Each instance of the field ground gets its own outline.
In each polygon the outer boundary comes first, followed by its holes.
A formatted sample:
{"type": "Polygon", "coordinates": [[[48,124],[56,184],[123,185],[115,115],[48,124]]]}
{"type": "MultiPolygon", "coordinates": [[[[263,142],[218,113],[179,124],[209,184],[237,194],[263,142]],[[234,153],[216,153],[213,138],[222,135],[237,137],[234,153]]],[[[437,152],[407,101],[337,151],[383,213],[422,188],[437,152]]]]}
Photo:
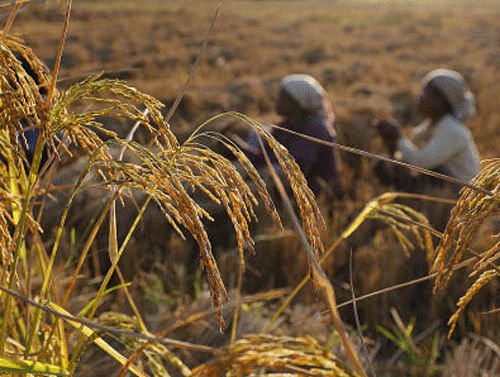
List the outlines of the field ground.
{"type": "MultiPolygon", "coordinates": [[[[392,116],[406,126],[415,125],[420,120],[415,108],[421,80],[429,70],[440,67],[454,68],[465,76],[476,96],[477,115],[469,125],[483,159],[498,157],[500,152],[500,2],[496,1],[225,1],[215,31],[185,97],[170,124],[181,139],[210,116],[231,110],[239,111],[265,123],[277,120],[273,107],[278,83],[284,75],[295,72],[309,72],[322,82],[331,98],[337,118],[336,128],[340,142],[373,152],[384,153],[370,124],[374,118],[392,116]]],[[[63,88],[91,74],[102,72],[107,76],[125,79],[130,84],[170,105],[185,80],[202,44],[215,9],[216,1],[75,1],[58,85],[63,88]]],[[[151,223],[152,228],[133,242],[131,261],[145,259],[144,253],[156,252],[151,268],[136,272],[136,280],[153,327],[165,328],[164,318],[184,318],[186,313],[202,309],[204,304],[199,289],[205,280],[187,266],[192,261],[181,241],[169,237],[162,225],[151,223]],[[192,293],[198,293],[198,300],[192,301],[192,293]],[[147,240],[154,233],[155,241],[147,240]]],[[[341,248],[326,268],[333,276],[341,301],[350,298],[348,263],[350,249],[354,254],[354,286],[360,295],[423,275],[422,256],[412,255],[408,261],[393,236],[382,226],[370,222],[341,248]]],[[[421,334],[434,326],[444,333],[446,320],[469,283],[465,274],[458,276],[445,296],[432,297],[428,284],[386,294],[359,304],[361,320],[369,326],[368,334],[374,346],[383,344],[381,352],[373,351],[375,360],[385,360],[398,351],[373,330],[375,325],[392,326],[391,308],[396,307],[406,324],[414,319],[421,334]]],[[[307,271],[296,238],[264,238],[268,233],[265,224],[256,227],[255,232],[264,240],[257,244],[257,256],[248,256],[245,290],[249,292],[296,285],[307,271]]],[[[345,183],[349,193],[346,199],[333,205],[333,214],[327,218],[326,245],[330,245],[345,227],[369,200],[388,189],[374,185],[369,161],[342,153],[345,183]]],[[[14,28],[49,66],[53,65],[62,23],[62,15],[54,2],[34,2],[19,15],[14,28]]],[[[332,341],[328,327],[319,313],[324,309],[310,288],[288,312],[284,333],[292,335],[311,334],[323,342],[332,341]]],[[[498,307],[498,285],[496,281],[473,304],[457,330],[460,338],[471,332],[499,340],[500,314],[484,315],[479,313],[498,307]]],[[[214,230],[213,240],[228,287],[234,287],[236,258],[227,251],[235,246],[219,228],[214,230]]],[[[218,345],[228,340],[206,322],[174,335],[187,340],[218,345]]],[[[270,310],[267,306],[249,305],[241,320],[240,333],[257,331],[263,327],[255,317],[264,321],[270,310]]],[[[491,243],[490,236],[499,225],[492,223],[477,236],[476,246],[483,247],[491,243]]],[[[454,348],[443,345],[440,361],[445,366],[465,347],[454,348]]],[[[236,133],[246,133],[244,126],[227,119],[216,125],[236,133]]],[[[113,122],[110,126],[124,136],[132,125],[113,122]]],[[[341,313],[353,326],[352,311],[349,307],[341,313]]],[[[119,310],[119,302],[109,304],[111,309],[119,310]]],[[[325,209],[328,198],[320,198],[320,202],[325,209]]],[[[200,360],[191,355],[193,364],[200,360]]],[[[413,375],[408,372],[393,375],[413,375]]]]}

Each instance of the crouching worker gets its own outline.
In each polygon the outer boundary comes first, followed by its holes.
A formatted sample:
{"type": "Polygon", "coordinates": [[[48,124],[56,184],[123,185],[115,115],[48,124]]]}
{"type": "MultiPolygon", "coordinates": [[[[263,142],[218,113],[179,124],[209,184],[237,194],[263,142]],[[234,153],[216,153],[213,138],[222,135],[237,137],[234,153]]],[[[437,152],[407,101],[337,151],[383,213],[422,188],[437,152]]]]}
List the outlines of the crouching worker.
{"type": "MultiPolygon", "coordinates": [[[[402,136],[399,125],[395,121],[387,120],[379,121],[376,125],[378,131],[392,156],[410,164],[445,174],[464,181],[470,181],[479,171],[479,155],[470,131],[464,123],[475,114],[474,101],[474,96],[467,88],[464,78],[457,72],[445,69],[436,69],[427,74],[423,81],[423,88],[418,104],[418,111],[425,119],[423,123],[416,127],[408,138],[402,136]]],[[[400,168],[393,168],[386,163],[379,163],[374,170],[383,183],[392,183],[398,190],[422,192],[433,186],[441,186],[445,185],[441,180],[420,174],[416,175],[410,174],[408,170],[404,171],[400,168]]],[[[454,193],[456,197],[459,187],[454,185],[454,193]]]]}
{"type": "MultiPolygon", "coordinates": [[[[335,141],[335,132],[333,127],[334,115],[325,90],[316,79],[308,75],[302,74],[294,74],[285,77],[281,82],[275,107],[278,114],[283,118],[277,125],[295,132],[329,142],[335,141]]],[[[343,191],[340,178],[338,152],[333,148],[307,140],[301,137],[282,130],[273,128],[270,132],[277,141],[287,148],[289,152],[301,169],[308,182],[310,188],[317,195],[325,188],[339,197],[343,196],[343,191]]],[[[265,161],[256,132],[251,132],[244,149],[256,167],[263,166],[265,161]]],[[[283,177],[283,174],[276,159],[270,149],[266,146],[270,159],[278,174],[283,177]]]]}

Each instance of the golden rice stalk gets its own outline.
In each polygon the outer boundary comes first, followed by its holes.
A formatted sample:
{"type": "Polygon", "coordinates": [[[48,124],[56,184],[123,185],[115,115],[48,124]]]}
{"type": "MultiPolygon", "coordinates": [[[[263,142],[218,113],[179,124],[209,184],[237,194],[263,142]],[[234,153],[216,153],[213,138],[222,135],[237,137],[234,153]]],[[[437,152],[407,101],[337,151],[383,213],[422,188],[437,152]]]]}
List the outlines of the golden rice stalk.
{"type": "Polygon", "coordinates": [[[324,247],[320,235],[320,229],[325,227],[325,223],[315,199],[299,166],[290,155],[285,147],[277,142],[267,130],[258,122],[242,114],[229,111],[228,115],[238,118],[249,124],[270,147],[287,179],[296,204],[298,208],[302,228],[315,255],[317,260],[324,251],[324,247]]]}
{"type": "Polygon", "coordinates": [[[0,130],[6,130],[11,142],[10,144],[4,146],[10,149],[19,150],[17,135],[20,129],[19,123],[22,118],[28,123],[30,127],[42,127],[42,120],[47,120],[47,113],[45,109],[43,96],[40,93],[40,89],[48,84],[49,81],[48,70],[31,49],[25,46],[20,38],[9,35],[8,36],[2,35],[0,38],[0,106],[1,110],[0,125],[0,130]],[[33,77],[28,74],[19,59],[22,57],[27,61],[40,83],[38,87],[33,77]]]}
{"type": "Polygon", "coordinates": [[[450,338],[456,326],[459,316],[464,312],[465,308],[470,302],[475,295],[486,285],[495,278],[500,276],[500,275],[495,269],[491,269],[483,272],[480,276],[472,285],[467,291],[465,295],[460,298],[457,304],[458,308],[456,312],[451,316],[448,322],[450,329],[448,333],[448,339],[450,338]]]}
{"type": "MultiPolygon", "coordinates": [[[[489,265],[490,266],[500,259],[500,239],[498,242],[485,252],[483,257],[479,261],[475,263],[473,267],[473,271],[470,276],[476,275],[483,269],[489,265]]],[[[500,234],[496,234],[496,239],[500,238],[500,234]]]]}
{"type": "MultiPolygon", "coordinates": [[[[74,85],[56,97],[49,115],[49,121],[50,127],[47,135],[47,139],[53,150],[56,150],[53,140],[56,135],[61,132],[66,132],[69,142],[79,147],[89,155],[98,150],[98,159],[105,161],[111,159],[107,147],[103,145],[102,135],[115,138],[116,134],[108,129],[97,119],[101,116],[111,116],[117,118],[125,118],[141,124],[152,134],[156,133],[159,128],[168,128],[167,124],[163,121],[161,113],[162,103],[150,96],[143,93],[119,80],[101,79],[96,75],[74,85]],[[82,114],[71,111],[72,105],[82,101],[93,107],[82,114]],[[139,109],[138,105],[145,106],[148,110],[151,120],[139,109]]],[[[176,138],[170,133],[170,140],[176,138]]]]}
{"type": "MultiPolygon", "coordinates": [[[[137,163],[123,163],[115,160],[101,161],[102,171],[106,171],[105,181],[111,184],[120,184],[122,187],[141,191],[151,195],[172,227],[183,237],[182,228],[186,229],[194,238],[200,249],[202,268],[206,269],[211,294],[215,307],[219,308],[228,296],[220,275],[204,225],[204,220],[214,220],[195,194],[200,191],[213,203],[222,207],[231,220],[238,244],[238,249],[242,266],[244,262],[244,249],[253,250],[253,242],[249,230],[249,223],[256,218],[253,207],[258,204],[257,198],[237,168],[227,159],[197,141],[201,135],[218,138],[232,151],[255,186],[256,193],[262,200],[274,220],[281,226],[281,222],[263,181],[256,170],[244,154],[227,140],[212,133],[202,133],[193,135],[185,144],[179,145],[168,127],[159,127],[154,142],[155,152],[136,143],[119,140],[115,141],[126,148],[136,157],[137,163]]],[[[313,196],[301,171],[285,149],[275,141],[268,132],[261,128],[262,135],[275,150],[291,182],[291,186],[299,207],[304,230],[312,244],[317,255],[324,249],[319,234],[318,226],[323,220],[313,196]]],[[[225,326],[219,311],[216,317],[223,328],[225,326]]],[[[250,125],[258,129],[262,127],[254,122],[250,125]]]]}
{"type": "MultiPolygon", "coordinates": [[[[194,238],[198,244],[202,258],[201,263],[207,272],[210,290],[215,305],[218,309],[227,297],[226,291],[212,251],[210,241],[206,232],[203,221],[212,219],[209,213],[192,196],[196,191],[204,193],[212,202],[223,207],[231,220],[236,235],[241,261],[246,247],[253,251],[253,242],[249,230],[249,224],[255,217],[253,208],[258,202],[254,194],[234,165],[228,160],[200,144],[191,143],[173,148],[167,148],[158,143],[159,152],[155,153],[137,143],[121,141],[116,142],[127,147],[137,157],[138,163],[122,163],[118,161],[110,160],[107,170],[114,174],[107,177],[109,183],[118,183],[123,187],[140,191],[151,195],[172,227],[183,237],[181,227],[185,228],[194,238]]],[[[272,203],[264,186],[257,186],[257,193],[272,203]]],[[[269,206],[275,218],[279,220],[273,206],[269,206]]],[[[222,327],[224,323],[218,312],[218,319],[222,327]]],[[[256,176],[256,171],[249,171],[256,176]]]]}
{"type": "Polygon", "coordinates": [[[406,256],[409,257],[411,251],[415,250],[415,245],[407,235],[412,235],[420,248],[426,251],[427,260],[429,264],[433,261],[434,248],[431,231],[431,226],[428,220],[424,215],[408,206],[401,204],[389,202],[375,202],[373,209],[369,214],[368,218],[376,219],[388,225],[397,238],[406,256]]]}
{"type": "MultiPolygon", "coordinates": [[[[484,194],[469,188],[463,188],[459,200],[453,210],[440,243],[437,248],[435,257],[431,272],[438,272],[435,283],[434,292],[444,289],[452,276],[455,267],[460,261],[478,228],[489,218],[498,214],[500,209],[500,158],[484,161],[481,172],[472,180],[473,184],[492,192],[492,196],[484,194]],[[453,245],[456,240],[456,246],[453,245]]],[[[486,254],[488,259],[496,260],[500,251],[498,244],[486,254]]],[[[486,266],[485,261],[479,261],[481,266],[486,266]]]]}
{"type": "MultiPolygon", "coordinates": [[[[129,351],[134,351],[143,347],[141,353],[142,357],[152,376],[156,376],[161,377],[170,375],[165,367],[166,364],[171,365],[181,372],[182,376],[191,376],[191,370],[163,344],[147,342],[146,340],[137,338],[132,336],[120,335],[118,339],[125,345],[129,351]]],[[[141,332],[139,324],[136,318],[121,313],[111,312],[107,312],[99,315],[99,323],[105,326],[136,332],[141,332]]],[[[148,333],[147,335],[152,335],[148,333]]]]}
{"type": "MultiPolygon", "coordinates": [[[[199,202],[194,192],[202,192],[214,203],[223,207],[234,226],[241,262],[245,248],[253,250],[253,243],[249,230],[249,223],[256,218],[253,206],[258,204],[257,198],[235,166],[227,159],[201,144],[193,136],[185,145],[180,145],[161,113],[162,103],[118,80],[110,80],[92,77],[74,85],[64,92],[55,92],[51,107],[47,112],[43,99],[34,81],[24,70],[15,55],[25,56],[43,83],[49,82],[45,68],[31,51],[14,37],[0,39],[0,69],[7,74],[0,76],[2,109],[1,126],[7,129],[11,142],[16,141],[20,119],[26,119],[32,127],[40,129],[41,140],[55,153],[59,153],[55,140],[62,134],[65,141],[78,147],[91,156],[90,162],[110,189],[119,186],[140,191],[152,196],[173,228],[181,235],[183,227],[195,238],[200,250],[202,267],[206,269],[211,293],[215,307],[220,308],[227,295],[211,247],[210,241],[203,222],[212,219],[208,211],[199,202]],[[116,134],[107,130],[97,118],[103,115],[124,118],[138,122],[152,134],[153,149],[117,138],[116,134]],[[107,149],[110,142],[125,146],[137,157],[137,163],[124,163],[113,159],[107,149]],[[73,110],[73,105],[85,103],[87,111],[80,113],[73,110]],[[102,135],[112,140],[104,143],[102,135]],[[146,107],[148,112],[138,109],[146,107]]],[[[303,228],[317,256],[323,249],[318,227],[323,221],[318,207],[302,173],[285,148],[278,143],[260,124],[240,114],[231,115],[242,119],[252,126],[270,145],[288,179],[299,210],[303,228]]],[[[263,181],[244,154],[226,140],[227,147],[232,151],[255,186],[257,195],[261,198],[274,220],[281,226],[279,218],[263,181]]],[[[217,318],[223,328],[224,323],[219,311],[217,318]]],[[[61,143],[61,147],[70,154],[68,147],[61,143]]]]}
{"type": "Polygon", "coordinates": [[[247,376],[259,371],[258,375],[267,376],[275,376],[285,372],[287,376],[326,376],[330,377],[339,376],[354,376],[331,352],[321,346],[312,337],[300,338],[266,335],[249,335],[232,345],[221,349],[218,357],[213,361],[199,366],[192,370],[192,377],[217,377],[226,373],[234,377],[247,376]]]}

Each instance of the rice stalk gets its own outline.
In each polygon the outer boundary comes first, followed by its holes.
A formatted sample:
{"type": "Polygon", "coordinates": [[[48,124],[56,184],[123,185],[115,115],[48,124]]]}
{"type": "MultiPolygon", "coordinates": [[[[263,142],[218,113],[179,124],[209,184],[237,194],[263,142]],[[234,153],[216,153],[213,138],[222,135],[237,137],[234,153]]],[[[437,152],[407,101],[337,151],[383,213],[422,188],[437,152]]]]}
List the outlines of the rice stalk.
{"type": "Polygon", "coordinates": [[[315,339],[308,337],[302,338],[283,337],[267,335],[249,335],[244,338],[236,341],[234,345],[220,349],[217,358],[213,361],[196,367],[192,372],[192,377],[217,377],[227,372],[236,377],[247,376],[260,370],[258,375],[267,376],[277,375],[274,373],[284,373],[288,376],[341,376],[345,377],[354,376],[338,359],[335,355],[319,345],[315,339]]]}
{"type": "MultiPolygon", "coordinates": [[[[462,189],[460,197],[456,205],[453,209],[442,239],[436,250],[436,254],[431,272],[439,272],[435,283],[434,292],[441,291],[445,289],[453,273],[453,268],[460,260],[472,241],[474,235],[482,224],[488,219],[498,214],[500,209],[500,158],[484,161],[481,172],[473,179],[472,183],[492,192],[494,196],[487,196],[467,188],[462,189]]],[[[496,260],[500,250],[497,242],[487,254],[486,258],[496,260]]],[[[479,271],[478,266],[484,266],[485,260],[480,260],[476,266],[475,273],[479,271]]]]}
{"type": "MultiPolygon", "coordinates": [[[[204,220],[213,220],[210,214],[197,200],[194,192],[202,192],[213,202],[223,208],[233,223],[242,269],[244,260],[244,249],[253,250],[253,242],[249,230],[249,222],[256,220],[254,208],[261,199],[275,221],[282,225],[262,179],[243,153],[227,140],[220,139],[234,154],[257,189],[255,194],[230,161],[212,151],[193,138],[187,143],[180,145],[160,111],[163,105],[155,99],[140,92],[120,81],[91,77],[60,93],[55,87],[72,5],[70,0],[66,4],[66,15],[52,76],[20,38],[3,34],[0,39],[0,88],[2,111],[0,129],[5,137],[1,145],[2,155],[10,156],[9,167],[19,170],[19,198],[24,197],[24,203],[6,206],[6,215],[0,219],[11,220],[14,206],[20,207],[15,239],[7,238],[11,250],[15,247],[11,264],[15,273],[23,249],[25,236],[42,232],[32,218],[32,198],[39,192],[38,185],[47,168],[40,167],[42,152],[47,149],[52,156],[59,157],[59,153],[70,153],[70,145],[79,148],[89,156],[89,161],[73,188],[58,227],[50,255],[38,246],[43,274],[42,286],[38,295],[42,301],[53,297],[59,302],[57,291],[51,288],[55,259],[60,247],[62,233],[75,195],[84,188],[83,181],[91,170],[95,169],[112,195],[109,204],[114,206],[115,196],[122,200],[122,193],[129,189],[144,192],[159,206],[166,219],[178,233],[189,232],[198,243],[202,257],[202,266],[206,269],[211,292],[220,325],[225,327],[219,309],[227,296],[204,225],[204,220]],[[132,120],[146,128],[152,135],[152,148],[146,148],[130,141],[117,139],[116,134],[107,130],[97,118],[105,115],[132,120]],[[31,164],[25,157],[22,143],[27,144],[21,133],[36,128],[40,133],[31,164]],[[108,147],[111,142],[129,149],[139,162],[129,163],[111,158],[108,147]],[[23,57],[35,73],[33,78],[24,68],[18,57],[23,57]],[[87,105],[86,112],[74,112],[73,106],[82,103],[87,105]],[[28,178],[23,180],[24,162],[29,166],[28,178]],[[48,92],[47,97],[42,96],[42,88],[48,92]],[[103,136],[110,138],[110,142],[103,142],[103,136]]],[[[268,141],[288,177],[300,210],[303,227],[317,255],[323,250],[317,226],[322,220],[314,199],[300,170],[286,151],[257,122],[244,119],[268,141]]],[[[39,358],[54,360],[66,366],[68,362],[63,332],[54,337],[55,328],[63,330],[61,321],[54,321],[54,328],[42,318],[45,307],[39,305],[25,317],[32,322],[26,337],[25,355],[32,353],[39,344],[43,344],[39,358]],[[44,340],[38,339],[39,335],[51,334],[44,340]]],[[[111,218],[110,255],[113,264],[89,310],[88,317],[92,318],[112,273],[128,241],[119,246],[116,240],[115,223],[111,218]]],[[[10,307],[14,273],[10,273],[7,283],[1,328],[0,341],[3,350],[7,333],[15,330],[11,320],[21,307],[10,307]]],[[[95,333],[78,321],[66,319],[74,326],[79,328],[91,341],[100,342],[95,333]]],[[[78,342],[68,363],[70,372],[75,370],[77,359],[85,344],[78,342]]],[[[102,223],[99,219],[88,236],[84,251],[89,249],[102,223]]],[[[67,302],[74,283],[71,283],[62,301],[67,302]]],[[[51,304],[59,314],[63,309],[55,304],[51,304]]],[[[20,336],[14,333],[14,338],[20,340],[20,336]]],[[[33,239],[41,242],[37,234],[33,239]]],[[[124,360],[114,353],[115,358],[124,360]]]]}
{"type": "MultiPolygon", "coordinates": [[[[121,198],[121,193],[129,189],[144,192],[159,206],[166,219],[182,237],[184,231],[191,233],[199,245],[203,266],[207,271],[209,284],[220,325],[225,326],[219,310],[227,296],[204,225],[204,220],[212,220],[211,214],[197,202],[193,194],[201,191],[214,203],[223,207],[233,223],[241,262],[245,248],[253,250],[253,243],[249,230],[249,223],[256,219],[254,207],[261,199],[275,221],[282,225],[262,179],[243,153],[227,140],[219,138],[235,155],[243,169],[257,188],[255,194],[231,162],[194,140],[181,146],[160,113],[161,103],[117,80],[109,80],[91,77],[60,93],[54,86],[57,66],[52,77],[34,54],[17,37],[7,36],[0,39],[0,67],[2,74],[0,79],[2,114],[0,125],[3,132],[2,154],[14,156],[11,165],[23,171],[23,151],[17,137],[24,129],[19,122],[26,121],[30,129],[37,128],[40,132],[28,179],[20,182],[21,192],[25,199],[18,218],[23,222],[17,225],[16,240],[6,239],[8,243],[17,245],[11,268],[16,271],[25,231],[35,234],[36,222],[31,219],[31,197],[40,191],[35,188],[40,181],[40,163],[42,152],[45,148],[56,157],[62,152],[70,153],[69,146],[73,145],[89,155],[90,159],[73,188],[57,229],[52,249],[44,265],[43,283],[39,295],[42,300],[55,293],[50,290],[54,262],[60,246],[61,237],[72,202],[76,194],[84,188],[83,181],[92,169],[96,170],[110,191],[117,187],[116,195],[121,198]],[[137,121],[153,135],[153,148],[149,149],[132,142],[118,139],[114,133],[106,130],[98,118],[105,115],[137,121]],[[107,147],[111,143],[128,148],[140,162],[128,163],[112,158],[107,147]],[[26,59],[40,81],[40,85],[26,72],[17,56],[21,56],[26,59]],[[87,104],[87,111],[80,113],[73,110],[74,104],[87,104]],[[49,89],[49,97],[45,100],[41,94],[40,87],[49,89]],[[102,135],[112,139],[104,143],[102,135]],[[139,106],[146,108],[147,112],[139,110],[139,106]],[[61,139],[66,139],[68,144],[61,143],[61,139]]],[[[305,230],[318,252],[323,248],[315,225],[321,218],[313,197],[301,172],[286,151],[262,128],[261,132],[276,152],[285,172],[290,176],[292,188],[298,200],[305,230]]],[[[37,330],[50,332],[40,355],[49,356],[53,341],[64,343],[64,339],[54,339],[52,330],[42,320],[41,307],[29,315],[32,322],[27,339],[26,353],[30,353],[33,345],[38,345],[37,330]]],[[[9,293],[3,307],[2,340],[10,327],[9,293]]],[[[114,265],[127,243],[121,244],[119,253],[115,235],[110,232],[110,249],[114,265]]],[[[88,250],[103,220],[96,223],[83,250],[88,250]]],[[[70,361],[72,369],[79,352],[77,347],[70,361]]],[[[2,219],[9,220],[12,216],[8,206],[7,211],[2,219]]],[[[73,282],[66,293],[63,302],[68,300],[73,282]]],[[[60,57],[64,40],[63,35],[58,55],[60,57]]],[[[254,127],[262,127],[255,122],[246,121],[254,127]]],[[[13,286],[10,274],[7,290],[13,286]]],[[[95,313],[95,305],[89,315],[95,313]]],[[[69,16],[69,1],[66,20],[69,16]]],[[[62,329],[60,320],[57,328],[62,329]]],[[[84,258],[79,261],[80,267],[84,258]]]]}
{"type": "MultiPolygon", "coordinates": [[[[0,118],[0,131],[9,142],[4,143],[6,163],[10,172],[21,172],[19,181],[12,179],[9,186],[13,188],[17,186],[23,187],[24,191],[18,193],[25,198],[18,214],[12,246],[7,249],[12,251],[13,258],[7,284],[9,288],[13,287],[16,280],[17,267],[20,260],[25,260],[25,230],[30,231],[30,204],[44,145],[42,138],[38,139],[33,156],[33,160],[29,172],[27,182],[23,177],[24,166],[20,157],[17,131],[22,118],[32,125],[40,125],[42,121],[38,112],[43,115],[43,101],[38,87],[17,58],[15,54],[27,58],[34,57],[31,68],[35,73],[40,73],[40,78],[42,82],[45,74],[43,66],[30,49],[25,47],[14,38],[3,35],[0,39],[0,88],[2,113],[0,118]]],[[[9,319],[12,310],[10,294],[5,296],[0,327],[0,354],[4,349],[9,319]]]]}
{"type": "MultiPolygon", "coordinates": [[[[130,228],[126,237],[118,251],[117,244],[110,243],[110,247],[117,247],[114,251],[114,257],[111,261],[111,264],[92,303],[88,309],[88,318],[92,319],[102,299],[108,290],[107,289],[111,277],[115,270],[118,270],[121,280],[124,281],[118,268],[118,263],[132,235],[133,234],[150,202],[151,197],[149,197],[143,205],[130,228]]],[[[127,293],[127,297],[135,312],[138,314],[137,319],[142,331],[147,331],[145,324],[128,292],[126,284],[123,284],[123,288],[127,293]]],[[[82,333],[75,347],[71,361],[76,368],[76,364],[74,362],[84,346],[85,334],[82,333]]],[[[102,211],[100,219],[102,221],[112,206],[115,201],[119,191],[116,191],[114,195],[108,203],[108,206],[102,211]]],[[[91,237],[87,242],[88,247],[85,247],[84,254],[86,254],[90,248],[90,246],[100,226],[100,221],[94,227],[91,237]]],[[[72,281],[66,292],[65,297],[63,302],[65,303],[73,287],[77,272],[75,270],[72,281]]],[[[82,262],[85,258],[82,256],[80,260],[82,262]]],[[[81,268],[81,263],[79,265],[81,268]]]]}
{"type": "MultiPolygon", "coordinates": [[[[110,185],[120,183],[123,187],[154,194],[153,198],[175,230],[183,236],[180,226],[187,229],[199,244],[202,257],[202,266],[207,268],[208,277],[215,306],[219,307],[227,295],[211,251],[211,247],[202,220],[212,218],[190,195],[186,189],[202,191],[217,204],[222,203],[234,226],[241,261],[244,247],[253,248],[248,226],[249,221],[255,218],[253,206],[257,204],[257,199],[234,166],[226,159],[194,141],[180,146],[166,123],[162,121],[159,109],[162,104],[117,80],[101,80],[97,78],[91,78],[73,86],[56,97],[49,114],[50,126],[46,133],[49,139],[63,130],[71,143],[81,147],[85,152],[94,155],[91,165],[96,168],[106,184],[110,185]],[[115,139],[116,143],[129,149],[139,158],[140,163],[132,164],[113,160],[95,129],[104,132],[102,125],[95,118],[105,114],[127,118],[140,122],[152,133],[158,130],[154,145],[158,152],[153,152],[137,144],[115,139]],[[92,100],[100,105],[98,109],[79,114],[71,112],[71,104],[83,100],[92,100]],[[136,106],[124,100],[140,102],[148,108],[152,124],[136,106]]],[[[310,203],[313,199],[301,172],[288,155],[269,135],[262,131],[278,154],[285,171],[288,171],[304,220],[303,224],[317,250],[323,248],[315,228],[320,209],[310,203]]],[[[257,191],[275,220],[280,221],[263,182],[244,154],[226,141],[226,145],[232,150],[245,170],[257,187],[257,191]]],[[[54,258],[64,221],[62,220],[50,258],[54,258]]],[[[218,317],[223,327],[222,317],[218,317]]]]}
{"type": "Polygon", "coordinates": [[[216,26],[216,22],[218,18],[223,4],[223,0],[219,0],[216,7],[214,14],[213,14],[209,28],[198,53],[195,60],[191,66],[188,76],[184,84],[180,89],[176,96],[174,102],[168,111],[168,112],[164,118],[166,122],[169,122],[177,109],[194,75],[195,71],[199,64],[214,31],[216,26]]]}
{"type": "MultiPolygon", "coordinates": [[[[119,182],[125,188],[141,191],[152,196],[167,220],[180,235],[184,237],[181,226],[189,231],[199,245],[202,258],[202,267],[206,268],[212,297],[216,307],[220,307],[227,294],[211,250],[211,246],[203,224],[203,219],[212,220],[211,215],[190,195],[196,191],[203,192],[210,201],[223,207],[232,222],[238,244],[240,263],[244,266],[243,252],[245,248],[253,251],[253,242],[249,230],[249,223],[256,218],[253,206],[258,204],[257,198],[234,165],[227,159],[215,153],[196,140],[201,136],[218,137],[212,133],[194,133],[183,145],[179,145],[167,129],[162,132],[155,141],[156,153],[136,143],[116,140],[119,145],[126,146],[139,162],[133,164],[112,160],[100,163],[105,167],[106,173],[112,171],[113,175],[105,176],[107,184],[119,182]]],[[[258,128],[269,141],[279,156],[285,172],[289,174],[298,205],[302,214],[303,226],[315,248],[317,255],[323,249],[317,225],[322,219],[313,197],[302,174],[287,152],[259,125],[255,121],[245,118],[254,127],[258,128]]],[[[234,153],[244,170],[256,186],[256,191],[274,220],[281,226],[276,210],[268,194],[264,183],[245,155],[227,140],[218,138],[234,153]]],[[[211,119],[202,125],[203,128],[215,119],[211,119]]],[[[218,316],[219,323],[223,326],[222,317],[218,316]]]]}
{"type": "MultiPolygon", "coordinates": [[[[172,365],[177,369],[185,376],[191,376],[191,370],[176,356],[164,345],[155,342],[147,341],[131,336],[120,336],[119,340],[125,345],[128,350],[141,350],[134,357],[142,356],[148,369],[153,376],[170,376],[164,365],[166,363],[172,365]]],[[[140,332],[140,325],[135,317],[131,317],[121,313],[108,312],[99,315],[99,322],[105,326],[136,332],[140,332]]]]}
{"type": "MultiPolygon", "coordinates": [[[[483,161],[482,171],[473,179],[473,183],[493,192],[494,196],[486,196],[467,188],[462,189],[459,200],[453,210],[440,243],[437,248],[433,265],[431,271],[437,274],[434,287],[434,293],[445,289],[454,273],[455,268],[469,248],[475,233],[484,222],[498,214],[500,209],[500,158],[483,161]]],[[[496,242],[490,249],[482,253],[482,257],[477,257],[470,276],[480,275],[459,300],[457,304],[458,308],[448,321],[450,327],[448,338],[452,335],[459,317],[464,312],[465,308],[475,295],[487,284],[500,276],[499,267],[496,263],[500,257],[500,242],[496,242]]],[[[498,239],[499,235],[493,235],[498,239]]]]}
{"type": "MultiPolygon", "coordinates": [[[[97,345],[105,352],[117,361],[123,365],[127,362],[126,358],[114,348],[105,341],[95,332],[90,328],[77,322],[71,320],[67,320],[67,322],[80,331],[88,338],[97,345]]],[[[127,368],[138,377],[146,377],[147,375],[140,369],[134,365],[131,365],[127,368]]],[[[68,316],[70,314],[64,310],[64,309],[53,303],[49,303],[49,307],[55,310],[68,316]]],[[[74,370],[70,369],[70,373],[74,375],[74,370]]]]}
{"type": "Polygon", "coordinates": [[[64,18],[64,22],[57,52],[56,57],[55,65],[53,70],[50,84],[48,88],[47,98],[45,102],[45,107],[48,111],[50,109],[52,102],[59,71],[63,52],[64,47],[68,30],[72,6],[72,0],[66,0],[65,14],[64,18]]]}
{"type": "Polygon", "coordinates": [[[8,34],[17,14],[18,11],[21,6],[25,3],[29,2],[31,0],[16,0],[15,2],[7,4],[3,4],[0,6],[7,6],[12,5],[13,7],[6,22],[2,31],[4,35],[8,34]]]}
{"type": "Polygon", "coordinates": [[[406,256],[410,257],[410,251],[414,251],[416,244],[410,240],[407,235],[412,235],[420,249],[425,250],[428,263],[432,262],[434,252],[434,248],[431,231],[428,228],[432,229],[428,220],[424,215],[408,206],[395,203],[384,203],[375,207],[368,217],[382,222],[388,225],[397,238],[406,256]]]}

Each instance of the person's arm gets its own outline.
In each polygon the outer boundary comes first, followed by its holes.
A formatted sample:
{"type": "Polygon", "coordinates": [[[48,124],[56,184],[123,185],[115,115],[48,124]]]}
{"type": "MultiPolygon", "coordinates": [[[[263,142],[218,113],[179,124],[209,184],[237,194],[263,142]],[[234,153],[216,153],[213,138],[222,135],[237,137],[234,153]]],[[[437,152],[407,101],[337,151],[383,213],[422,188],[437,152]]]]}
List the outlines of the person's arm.
{"type": "Polygon", "coordinates": [[[434,135],[428,143],[423,148],[419,149],[407,138],[400,138],[397,144],[398,148],[402,155],[404,161],[413,165],[428,169],[432,169],[438,166],[443,165],[463,146],[464,140],[460,133],[456,130],[449,126],[445,125],[442,127],[437,128],[434,135]]]}

